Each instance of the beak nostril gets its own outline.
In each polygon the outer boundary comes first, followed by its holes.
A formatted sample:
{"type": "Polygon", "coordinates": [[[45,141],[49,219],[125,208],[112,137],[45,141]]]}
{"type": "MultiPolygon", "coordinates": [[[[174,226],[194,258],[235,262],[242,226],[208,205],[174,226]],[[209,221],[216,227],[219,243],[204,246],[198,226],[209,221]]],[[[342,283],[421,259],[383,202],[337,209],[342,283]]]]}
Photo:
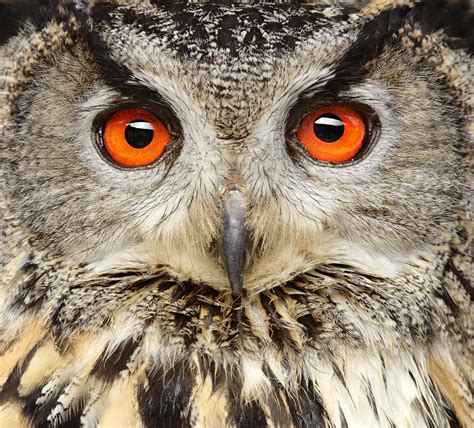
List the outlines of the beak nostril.
{"type": "Polygon", "coordinates": [[[248,250],[248,233],[245,222],[246,206],[244,198],[242,194],[239,190],[231,189],[223,197],[223,219],[221,239],[221,255],[234,297],[240,295],[242,291],[245,270],[247,266],[248,250]]]}

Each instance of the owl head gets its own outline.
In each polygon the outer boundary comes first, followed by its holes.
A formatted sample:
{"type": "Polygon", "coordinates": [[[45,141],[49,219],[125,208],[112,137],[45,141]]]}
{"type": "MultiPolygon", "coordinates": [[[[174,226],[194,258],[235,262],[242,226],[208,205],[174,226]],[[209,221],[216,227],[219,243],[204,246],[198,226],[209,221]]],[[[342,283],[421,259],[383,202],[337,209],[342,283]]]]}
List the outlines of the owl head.
{"type": "MultiPolygon", "coordinates": [[[[202,283],[219,290],[229,290],[229,277],[237,294],[242,289],[254,292],[280,285],[320,264],[338,263],[384,275],[395,275],[401,264],[417,253],[445,241],[465,184],[462,157],[468,146],[457,101],[451,88],[424,56],[415,57],[404,28],[420,29],[425,24],[426,6],[390,8],[374,20],[352,17],[351,11],[323,5],[201,5],[120,7],[98,4],[86,17],[70,5],[66,23],[57,15],[42,33],[55,32],[57,40],[45,42],[46,33],[37,35],[32,48],[15,61],[20,82],[11,82],[8,96],[12,98],[5,129],[4,177],[15,211],[46,247],[80,263],[93,264],[95,269],[160,266],[179,279],[202,283]]],[[[437,27],[427,29],[436,38],[437,27]]],[[[16,38],[9,49],[18,49],[16,38]]]]}
{"type": "MultiPolygon", "coordinates": [[[[225,373],[257,373],[242,362],[246,353],[258,359],[263,350],[287,367],[289,359],[316,351],[331,356],[344,346],[370,350],[405,349],[429,342],[450,328],[449,299],[439,290],[451,249],[462,241],[467,191],[472,64],[459,22],[461,5],[447,2],[375,2],[365,5],[347,3],[200,2],[174,3],[149,1],[132,4],[61,2],[32,14],[28,9],[19,33],[14,27],[0,51],[2,66],[1,149],[6,279],[5,308],[19,319],[7,331],[18,331],[36,314],[62,350],[91,334],[109,354],[118,349],[137,362],[140,348],[145,361],[183,361],[190,352],[204,366],[221,364],[225,373]]],[[[306,375],[302,367],[294,372],[287,386],[306,375]]]]}

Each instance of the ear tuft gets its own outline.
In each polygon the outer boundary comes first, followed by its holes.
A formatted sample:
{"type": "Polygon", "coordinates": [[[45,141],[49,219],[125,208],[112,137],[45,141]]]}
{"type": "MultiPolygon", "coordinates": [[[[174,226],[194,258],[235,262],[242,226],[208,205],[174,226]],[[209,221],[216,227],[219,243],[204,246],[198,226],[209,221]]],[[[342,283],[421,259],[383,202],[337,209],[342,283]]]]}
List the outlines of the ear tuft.
{"type": "Polygon", "coordinates": [[[38,29],[40,29],[53,19],[58,19],[68,13],[74,13],[77,15],[84,15],[89,11],[90,3],[85,0],[68,1],[54,0],[22,0],[20,1],[8,0],[5,2],[0,2],[0,45],[6,43],[8,39],[18,34],[24,25],[28,22],[38,29]]]}
{"type": "Polygon", "coordinates": [[[32,14],[34,7],[33,2],[27,1],[24,2],[0,3],[0,45],[4,44],[9,38],[15,36],[20,31],[22,24],[28,20],[32,14]]]}
{"type": "Polygon", "coordinates": [[[443,30],[447,37],[447,42],[453,49],[467,49],[472,55],[474,52],[474,8],[470,0],[431,0],[415,6],[410,17],[412,21],[418,25],[425,35],[439,30],[443,30]]]}

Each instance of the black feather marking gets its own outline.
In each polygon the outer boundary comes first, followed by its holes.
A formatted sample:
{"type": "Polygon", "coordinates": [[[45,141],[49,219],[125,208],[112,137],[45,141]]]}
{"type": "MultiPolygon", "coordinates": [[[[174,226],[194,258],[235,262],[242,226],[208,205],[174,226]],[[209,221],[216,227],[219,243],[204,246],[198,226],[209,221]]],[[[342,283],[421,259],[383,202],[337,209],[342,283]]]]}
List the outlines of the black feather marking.
{"type": "MultiPolygon", "coordinates": [[[[94,60],[95,64],[98,65],[101,70],[101,74],[106,84],[121,91],[123,91],[132,85],[134,90],[139,90],[141,89],[140,85],[133,85],[135,79],[132,72],[125,66],[119,63],[112,58],[109,47],[100,37],[97,31],[89,31],[89,32],[83,34],[94,60]]],[[[145,90],[152,91],[147,88],[142,88],[145,90]]]]}
{"type": "Polygon", "coordinates": [[[344,413],[340,407],[339,406],[339,411],[341,422],[341,427],[344,428],[349,428],[348,425],[347,421],[345,417],[344,413]]]}
{"type": "MultiPolygon", "coordinates": [[[[19,397],[18,400],[22,406],[24,415],[28,417],[34,427],[49,427],[53,425],[49,418],[54,408],[59,404],[58,399],[66,390],[69,384],[67,383],[59,385],[56,389],[53,389],[45,401],[46,396],[43,391],[48,381],[34,388],[29,394],[19,397]],[[39,404],[39,399],[45,400],[43,403],[39,404]]],[[[61,420],[61,426],[74,427],[78,427],[82,426],[81,421],[81,416],[90,396],[88,391],[85,396],[78,399],[72,407],[67,407],[63,408],[63,415],[64,419],[61,420]]]]}
{"type": "Polygon", "coordinates": [[[239,340],[241,338],[242,328],[242,301],[241,294],[237,296],[233,297],[232,304],[232,308],[230,326],[230,331],[228,335],[227,340],[231,345],[237,349],[240,343],[239,340]]]}
{"type": "Polygon", "coordinates": [[[211,380],[213,393],[221,389],[226,386],[226,374],[224,370],[216,365],[216,363],[205,354],[199,356],[198,365],[199,363],[199,369],[202,379],[205,380],[208,376],[211,380]]]}
{"type": "Polygon", "coordinates": [[[260,298],[262,305],[266,312],[269,320],[269,333],[270,337],[275,344],[280,348],[284,348],[284,338],[282,337],[281,330],[276,326],[274,321],[275,319],[276,311],[270,299],[266,294],[261,294],[260,298]]]}
{"type": "Polygon", "coordinates": [[[190,418],[190,399],[192,391],[194,375],[189,368],[184,362],[177,362],[174,367],[167,369],[159,368],[147,373],[148,386],[140,388],[138,394],[139,412],[145,427],[162,428],[189,426],[190,418]]]}
{"type": "Polygon", "coordinates": [[[448,37],[447,43],[454,49],[465,49],[472,54],[474,54],[474,8],[469,0],[432,0],[414,8],[411,17],[411,21],[417,23],[421,28],[424,33],[430,33],[442,29],[448,37]]]}
{"type": "Polygon", "coordinates": [[[36,353],[41,344],[39,343],[34,346],[28,353],[15,367],[8,377],[2,388],[0,392],[0,405],[12,398],[17,398],[19,393],[18,389],[20,385],[21,378],[27,369],[32,359],[36,353]]]}
{"type": "Polygon", "coordinates": [[[252,402],[243,404],[241,410],[239,414],[238,422],[238,426],[242,428],[253,428],[251,427],[259,428],[263,428],[267,426],[267,421],[263,410],[257,402],[253,401],[252,402]]]}
{"type": "Polygon", "coordinates": [[[14,299],[11,304],[11,308],[18,311],[20,314],[27,312],[31,313],[40,309],[46,297],[46,290],[38,284],[40,280],[45,274],[45,272],[35,271],[33,270],[24,277],[20,286],[19,287],[14,299]]]}
{"type": "Polygon", "coordinates": [[[8,41],[9,38],[17,34],[26,22],[32,23],[35,28],[40,29],[46,25],[51,20],[58,18],[59,6],[71,10],[74,5],[68,5],[58,0],[24,0],[20,1],[8,0],[0,2],[0,45],[8,41]]]}
{"type": "Polygon", "coordinates": [[[49,426],[48,417],[54,407],[57,403],[57,398],[64,392],[66,385],[63,385],[52,392],[48,400],[41,404],[38,404],[38,400],[44,396],[43,389],[47,384],[42,384],[36,388],[27,395],[22,397],[20,401],[23,407],[24,414],[29,417],[35,427],[45,427],[49,426]]]}
{"type": "MultiPolygon", "coordinates": [[[[215,41],[218,48],[226,51],[226,55],[229,60],[237,59],[239,51],[250,49],[256,52],[270,49],[275,52],[292,50],[298,42],[303,41],[315,31],[338,20],[346,19],[347,15],[342,13],[329,19],[321,13],[322,5],[269,4],[255,5],[234,5],[230,7],[222,2],[201,5],[189,5],[182,3],[162,5],[160,19],[133,9],[122,10],[122,23],[112,22],[113,25],[133,26],[150,38],[158,38],[182,57],[193,57],[198,51],[205,55],[210,54],[209,41],[215,41]],[[175,39],[172,34],[186,34],[186,39],[175,39]],[[239,42],[241,33],[245,32],[244,38],[239,42]],[[166,26],[160,25],[162,20],[166,21],[166,26]],[[209,26],[210,21],[213,25],[211,30],[209,26]],[[197,43],[189,43],[189,39],[197,43]]],[[[104,18],[108,22],[113,21],[109,15],[104,18]]]]}
{"type": "Polygon", "coordinates": [[[178,283],[175,288],[172,297],[172,302],[176,302],[189,296],[193,291],[193,284],[189,282],[185,282],[181,283],[178,283]]]}
{"type": "Polygon", "coordinates": [[[283,403],[282,395],[286,397],[288,402],[288,395],[279,382],[266,362],[263,365],[263,371],[268,379],[269,379],[273,387],[273,391],[267,398],[267,404],[270,411],[272,423],[276,426],[280,426],[283,427],[292,425],[291,415],[287,413],[284,402],[283,403]]]}
{"type": "Polygon", "coordinates": [[[19,1],[9,0],[0,2],[0,45],[7,41],[11,37],[17,34],[24,24],[28,22],[33,25],[35,29],[40,30],[47,24],[52,21],[63,22],[65,31],[68,31],[68,22],[64,19],[73,15],[80,21],[85,22],[87,17],[75,2],[60,0],[23,0],[19,1]]]}
{"type": "Polygon", "coordinates": [[[13,3],[0,4],[0,46],[11,37],[15,35],[19,32],[22,25],[31,14],[32,6],[29,2],[13,3]]]}
{"type": "Polygon", "coordinates": [[[253,427],[258,428],[262,428],[267,426],[266,418],[262,408],[257,402],[253,401],[249,403],[241,403],[242,379],[239,373],[234,372],[228,376],[227,382],[228,390],[227,410],[228,412],[228,425],[237,426],[240,428],[248,428],[253,427]]]}
{"type": "Polygon", "coordinates": [[[442,28],[448,36],[447,43],[454,48],[463,47],[473,52],[474,28],[474,18],[473,13],[463,1],[455,3],[444,0],[436,0],[417,4],[413,7],[402,6],[384,11],[364,25],[357,39],[340,61],[332,79],[325,87],[325,91],[335,95],[364,80],[367,76],[367,64],[379,56],[387,46],[398,42],[398,31],[406,25],[412,26],[417,25],[427,35],[442,28]],[[456,38],[450,39],[449,35],[456,38]]]}
{"type": "MultiPolygon", "coordinates": [[[[268,318],[269,322],[269,333],[270,337],[275,344],[277,346],[283,349],[287,347],[297,348],[296,344],[290,333],[290,327],[282,320],[280,315],[277,312],[270,296],[262,294],[260,298],[263,306],[267,313],[268,318]]],[[[275,288],[272,293],[278,294],[280,292],[275,288]]]]}
{"type": "Polygon", "coordinates": [[[172,111],[172,108],[160,94],[137,81],[132,72],[124,65],[119,63],[113,58],[109,47],[100,37],[96,31],[90,31],[83,34],[95,63],[101,69],[101,76],[104,80],[106,84],[117,90],[125,96],[133,99],[140,95],[145,98],[153,97],[156,103],[161,105],[172,111]]]}
{"type": "Polygon", "coordinates": [[[441,287],[435,289],[434,291],[435,295],[441,299],[446,305],[450,310],[453,315],[455,316],[459,315],[459,309],[457,305],[452,298],[445,286],[442,285],[441,287]]]}
{"type": "Polygon", "coordinates": [[[136,338],[130,337],[122,343],[112,352],[108,354],[104,352],[91,370],[91,374],[106,381],[112,381],[119,375],[121,371],[127,368],[127,364],[135,351],[140,345],[142,337],[141,336],[136,338]]]}
{"type": "Polygon", "coordinates": [[[10,307],[21,314],[26,312],[38,310],[41,306],[46,296],[44,288],[37,285],[37,282],[44,276],[45,272],[41,272],[37,264],[33,259],[32,255],[28,254],[19,265],[16,275],[9,286],[13,286],[17,289],[10,307]]]}
{"type": "MultiPolygon", "coordinates": [[[[166,100],[163,96],[153,89],[144,85],[135,78],[131,70],[114,59],[110,49],[106,42],[101,39],[98,31],[84,31],[82,35],[93,58],[95,64],[99,67],[101,77],[107,85],[117,90],[128,103],[135,103],[144,106],[148,106],[164,120],[176,135],[181,133],[181,126],[173,107],[166,100]]],[[[99,16],[103,16],[102,12],[99,16]]]]}
{"type": "Polygon", "coordinates": [[[377,410],[376,401],[371,387],[369,386],[367,389],[367,396],[369,403],[372,408],[374,412],[375,417],[379,422],[379,415],[377,410]]]}
{"type": "MultiPolygon", "coordinates": [[[[233,34],[235,30],[239,25],[239,21],[234,14],[223,15],[221,22],[221,28],[225,29],[225,31],[219,31],[217,37],[217,44],[223,48],[227,49],[231,56],[237,56],[237,52],[239,47],[239,42],[237,38],[233,34]]],[[[245,45],[245,39],[244,42],[245,45]]]]}
{"type": "Polygon", "coordinates": [[[295,426],[299,428],[309,427],[320,428],[325,427],[326,414],[323,405],[322,401],[312,382],[308,381],[300,385],[298,397],[288,396],[288,402],[289,406],[295,426]]]}
{"type": "MultiPolygon", "coordinates": [[[[389,427],[391,428],[395,428],[397,427],[395,423],[392,420],[388,419],[389,427]]],[[[347,428],[347,423],[346,421],[345,428],[347,428]]],[[[345,419],[344,420],[345,422],[345,419]]]]}
{"type": "Polygon", "coordinates": [[[322,324],[321,321],[316,320],[313,315],[309,314],[308,314],[298,317],[297,319],[298,323],[299,323],[304,326],[306,330],[310,337],[311,338],[316,338],[320,333],[322,324]]]}
{"type": "Polygon", "coordinates": [[[338,63],[332,79],[327,84],[324,89],[327,93],[335,95],[365,80],[368,72],[366,65],[371,61],[378,57],[389,43],[393,43],[396,39],[396,33],[403,23],[411,9],[404,6],[384,11],[364,25],[357,39],[347,51],[338,63]]]}
{"type": "Polygon", "coordinates": [[[449,272],[453,274],[453,275],[459,282],[468,294],[473,301],[474,297],[474,289],[471,284],[469,279],[458,269],[451,258],[449,258],[446,264],[444,269],[444,273],[449,272]]]}
{"type": "Polygon", "coordinates": [[[447,408],[445,408],[445,412],[447,413],[449,426],[451,428],[460,428],[462,427],[460,422],[458,418],[457,418],[455,414],[451,409],[447,408]]]}
{"type": "MultiPolygon", "coordinates": [[[[81,421],[82,413],[82,408],[78,411],[76,411],[72,413],[68,419],[61,424],[62,427],[69,428],[81,428],[85,426],[81,421]]],[[[51,424],[47,425],[51,427],[51,424]]]]}
{"type": "MultiPolygon", "coordinates": [[[[355,42],[348,48],[346,52],[338,62],[333,74],[331,78],[321,90],[334,97],[342,92],[347,91],[350,87],[361,83],[367,78],[369,71],[367,64],[377,58],[389,44],[393,44],[397,43],[397,32],[406,22],[407,17],[411,10],[408,6],[404,6],[388,10],[381,13],[376,17],[365,24],[361,30],[355,42]]],[[[300,95],[303,104],[308,104],[308,93],[314,93],[314,88],[310,87],[300,95]]],[[[297,110],[300,103],[296,103],[294,109],[297,110]]],[[[315,96],[320,97],[320,93],[315,96]]],[[[320,81],[317,85],[321,85],[320,81]]]]}
{"type": "Polygon", "coordinates": [[[347,389],[346,381],[344,376],[341,370],[338,366],[334,364],[333,367],[334,372],[337,377],[343,386],[347,389]]]}

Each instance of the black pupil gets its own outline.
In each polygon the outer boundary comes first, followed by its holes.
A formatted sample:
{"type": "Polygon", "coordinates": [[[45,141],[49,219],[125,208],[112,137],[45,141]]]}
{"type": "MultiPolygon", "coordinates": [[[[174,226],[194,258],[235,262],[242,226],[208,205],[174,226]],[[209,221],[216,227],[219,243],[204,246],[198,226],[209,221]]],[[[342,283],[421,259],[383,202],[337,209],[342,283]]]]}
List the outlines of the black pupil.
{"type": "Polygon", "coordinates": [[[344,133],[344,124],[338,116],[329,113],[319,116],[315,121],[313,127],[314,132],[317,137],[322,141],[327,143],[331,143],[336,141],[340,139],[344,133]]]}
{"type": "Polygon", "coordinates": [[[136,120],[127,124],[125,131],[125,138],[128,144],[133,147],[139,149],[144,148],[150,144],[153,139],[154,131],[152,125],[148,122],[141,120],[136,120]]]}

